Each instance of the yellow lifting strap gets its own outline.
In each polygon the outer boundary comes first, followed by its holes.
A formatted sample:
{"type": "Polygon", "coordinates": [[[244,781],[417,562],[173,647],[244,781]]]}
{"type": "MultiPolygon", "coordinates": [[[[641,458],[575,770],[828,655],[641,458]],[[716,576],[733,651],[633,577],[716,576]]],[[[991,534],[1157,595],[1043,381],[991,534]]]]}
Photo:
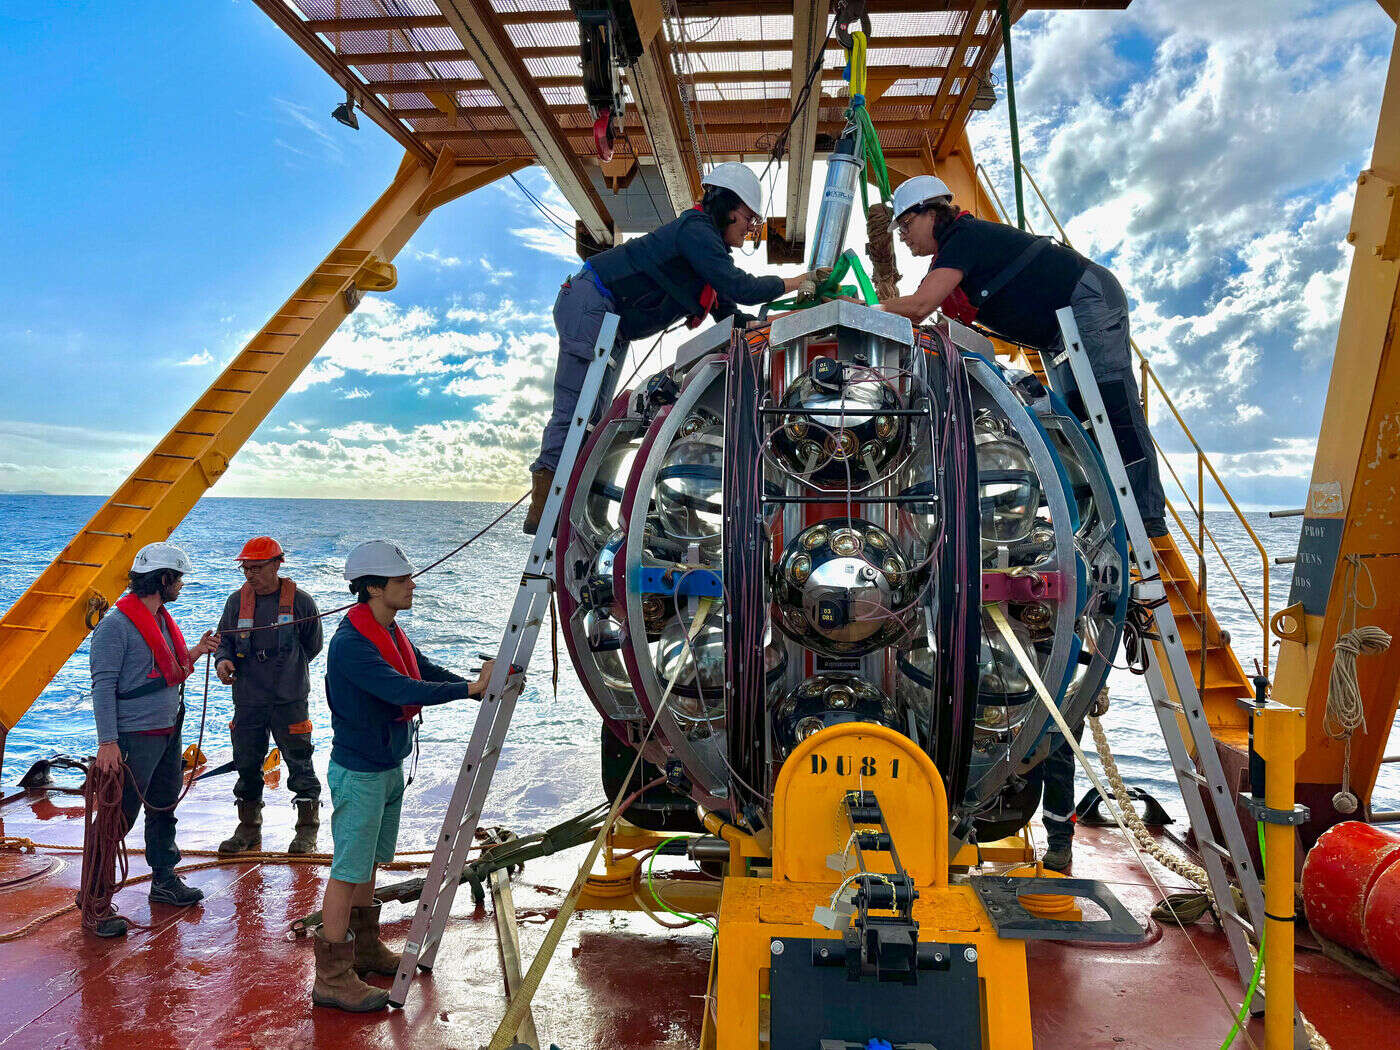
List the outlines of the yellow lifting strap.
{"type": "MultiPolygon", "coordinates": [[[[515,995],[511,997],[503,1017],[490,1041],[487,1050],[507,1050],[516,1040],[516,1034],[527,1012],[583,890],[589,874],[611,829],[618,818],[620,806],[640,765],[642,752],[639,748],[631,766],[574,881],[515,995]]],[[[698,604],[697,613],[686,641],[686,647],[694,662],[692,645],[712,611],[714,598],[701,598],[698,604]]],[[[684,667],[683,663],[668,683],[648,730],[648,738],[664,711],[684,667]]]]}

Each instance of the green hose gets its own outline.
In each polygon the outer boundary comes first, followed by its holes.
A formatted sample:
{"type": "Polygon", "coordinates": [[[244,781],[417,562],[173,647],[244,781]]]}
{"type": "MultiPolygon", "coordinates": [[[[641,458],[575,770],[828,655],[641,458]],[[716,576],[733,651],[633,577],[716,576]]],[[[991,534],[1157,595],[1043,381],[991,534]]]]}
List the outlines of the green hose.
{"type": "MultiPolygon", "coordinates": [[[[1245,1022],[1254,996],[1261,980],[1264,966],[1264,944],[1265,930],[1261,923],[1259,948],[1255,967],[1240,1010],[1228,1035],[1222,1045],[1221,1050],[1228,1050],[1245,1022]]],[[[1263,861],[1265,846],[1264,826],[1261,820],[1257,825],[1261,859],[1260,872],[1264,875],[1263,861]]]]}
{"type": "Polygon", "coordinates": [[[648,859],[646,870],[646,883],[648,891],[654,902],[667,913],[691,923],[698,923],[704,925],[711,930],[712,934],[717,935],[717,927],[708,920],[700,916],[692,915],[678,911],[666,903],[656,892],[653,885],[653,867],[656,856],[669,844],[676,841],[689,838],[687,835],[677,835],[668,838],[663,841],[653,850],[648,859]]]}

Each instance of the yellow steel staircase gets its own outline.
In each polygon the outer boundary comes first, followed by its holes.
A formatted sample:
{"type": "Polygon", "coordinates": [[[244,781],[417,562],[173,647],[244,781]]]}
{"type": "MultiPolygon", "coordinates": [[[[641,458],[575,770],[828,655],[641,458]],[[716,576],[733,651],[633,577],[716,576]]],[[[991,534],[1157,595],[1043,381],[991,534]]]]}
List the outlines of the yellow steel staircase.
{"type": "Polygon", "coordinates": [[[407,155],[391,185],[236,357],[31,586],[0,619],[0,742],[84,639],[107,606],[121,594],[134,553],[147,543],[166,539],[202,495],[225,472],[231,460],[365,293],[392,290],[397,280],[391,261],[434,207],[525,166],[522,160],[486,166],[457,166],[451,151],[444,151],[432,171],[407,155]]]}

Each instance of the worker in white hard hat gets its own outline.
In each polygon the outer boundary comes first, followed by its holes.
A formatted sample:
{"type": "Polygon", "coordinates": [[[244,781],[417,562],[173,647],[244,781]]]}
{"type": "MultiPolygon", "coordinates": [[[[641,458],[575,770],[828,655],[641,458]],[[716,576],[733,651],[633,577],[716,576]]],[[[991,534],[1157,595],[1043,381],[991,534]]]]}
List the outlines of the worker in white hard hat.
{"type": "MultiPolygon", "coordinates": [[[[960,322],[984,326],[992,335],[1046,352],[1042,359],[1048,363],[1063,346],[1056,311],[1071,307],[1114,430],[1140,514],[1150,536],[1166,535],[1165,501],[1155,453],[1134,374],[1130,345],[1128,301],[1120,284],[1109,270],[1050,237],[1036,236],[1009,225],[978,219],[954,205],[950,189],[938,178],[926,175],[907,179],[894,192],[894,227],[913,255],[931,257],[930,270],[913,293],[881,302],[880,307],[920,323],[937,309],[960,322]]],[[[1083,415],[1081,405],[1070,406],[1083,415]]]]}
{"type": "Polygon", "coordinates": [[[619,315],[618,335],[612,349],[614,376],[631,340],[654,336],[684,318],[692,329],[708,317],[749,321],[738,305],[760,305],[799,289],[809,277],[752,276],[734,264],[730,253],[761,227],[764,214],[763,190],[756,174],[743,163],[729,162],[716,165],[702,180],[704,194],[698,205],[649,233],[594,255],[563,284],[553,310],[560,343],[555,379],[553,412],[543,434],[540,453],[532,466],[532,497],[523,528],[528,535],[536,531],[605,313],[619,315]]]}
{"type": "MultiPolygon", "coordinates": [[[[93,705],[99,745],[94,765],[104,773],[121,772],[123,778],[122,813],[128,832],[145,797],[145,858],[153,873],[148,896],[152,903],[186,907],[203,899],[201,891],[184,883],[173,870],[182,857],[175,843],[176,817],[173,809],[182,785],[183,684],[200,658],[218,649],[219,635],[209,631],[190,649],[166,606],[178,598],[192,563],[182,549],[169,543],[152,543],[139,550],[129,571],[129,589],[95,628],[89,648],[93,705]]],[[[113,910],[87,929],[101,937],[121,936],[128,923],[113,910]]]]}
{"type": "Polygon", "coordinates": [[[413,606],[414,568],[398,546],[382,539],[357,545],[347,558],[344,574],[357,601],[339,626],[328,647],[325,687],[332,718],[333,739],[327,781],[332,801],[333,860],[324,895],[321,927],[315,939],[316,967],[312,1003],[355,1012],[375,1011],[387,1005],[388,992],[365,983],[362,974],[394,975],[401,957],[384,946],[379,933],[379,905],[374,899],[376,866],[394,859],[405,780],[402,761],[413,751],[421,708],[468,697],[479,698],[486,690],[494,661],[487,660],[473,682],[434,663],[408,640],[395,615],[413,606]]]}
{"type": "MultiPolygon", "coordinates": [[[[880,308],[905,316],[917,325],[936,310],[963,323],[980,325],[998,337],[1043,351],[1042,360],[1051,368],[1053,358],[1064,347],[1056,314],[1064,306],[1071,307],[1112,426],[1138,508],[1149,536],[1166,535],[1165,502],[1156,456],[1132,367],[1127,298],[1114,274],[1063,244],[1001,223],[979,220],[956,206],[947,185],[934,176],[918,176],[902,182],[893,195],[894,227],[913,255],[931,257],[930,269],[914,293],[883,301],[880,308]]],[[[1075,762],[1071,743],[1057,735],[1049,756],[1031,775],[1044,783],[1043,821],[1047,830],[1047,848],[1041,860],[1048,868],[1065,873],[1071,869],[1075,762]]],[[[1070,406],[1084,416],[1081,401],[1070,406]]]]}

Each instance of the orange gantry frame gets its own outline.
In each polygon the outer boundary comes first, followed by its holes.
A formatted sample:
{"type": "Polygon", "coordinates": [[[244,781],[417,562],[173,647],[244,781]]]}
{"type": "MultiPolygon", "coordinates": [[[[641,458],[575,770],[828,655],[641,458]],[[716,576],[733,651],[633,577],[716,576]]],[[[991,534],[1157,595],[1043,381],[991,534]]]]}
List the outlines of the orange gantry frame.
{"type": "MultiPolygon", "coordinates": [[[[393,258],[434,207],[531,164],[542,163],[579,216],[581,238],[606,245],[619,233],[652,228],[694,202],[702,160],[767,158],[791,122],[784,153],[793,186],[810,187],[811,162],[840,132],[847,103],[840,75],[845,57],[828,28],[833,5],[824,0],[631,0],[644,52],[625,74],[629,101],[617,154],[607,165],[597,157],[580,73],[578,24],[567,0],[256,0],[260,8],[354,98],[357,107],[403,145],[407,157],[391,186],[0,621],[0,736],[15,724],[83,640],[100,609],[120,595],[131,558],[140,546],[170,535],[366,291],[387,291],[394,283],[393,258]],[[799,105],[814,57],[820,53],[824,67],[799,105]]],[[[997,0],[866,0],[871,27],[867,97],[894,177],[936,170],[982,214],[993,214],[977,187],[963,129],[970,111],[991,101],[989,74],[1002,40],[997,0]]],[[[1123,9],[1130,0],[1016,0],[1009,6],[1013,20],[1030,9],[1123,9]]],[[[803,230],[807,191],[789,194],[790,229],[803,230]]]]}

